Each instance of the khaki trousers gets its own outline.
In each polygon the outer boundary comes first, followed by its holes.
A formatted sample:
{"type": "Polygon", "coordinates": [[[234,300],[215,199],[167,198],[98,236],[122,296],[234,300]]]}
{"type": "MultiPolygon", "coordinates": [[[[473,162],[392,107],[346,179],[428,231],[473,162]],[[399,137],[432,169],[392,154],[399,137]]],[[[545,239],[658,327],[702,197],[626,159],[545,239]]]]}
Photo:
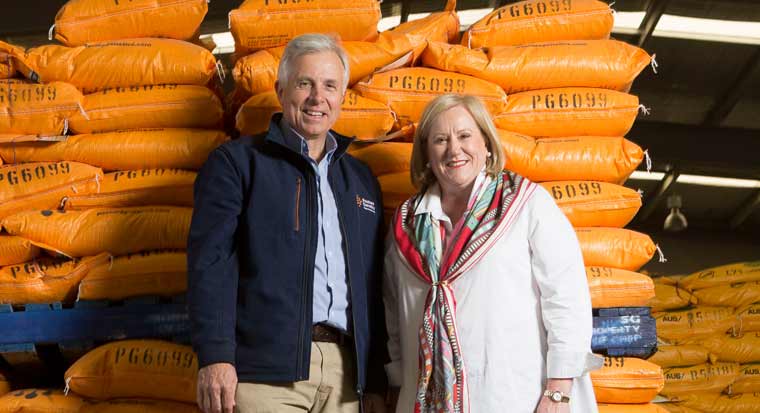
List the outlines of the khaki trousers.
{"type": "Polygon", "coordinates": [[[235,413],[357,413],[359,409],[359,399],[354,389],[356,382],[353,355],[351,350],[333,343],[312,342],[309,378],[308,381],[289,383],[238,383],[235,399],[236,404],[235,413]]]}

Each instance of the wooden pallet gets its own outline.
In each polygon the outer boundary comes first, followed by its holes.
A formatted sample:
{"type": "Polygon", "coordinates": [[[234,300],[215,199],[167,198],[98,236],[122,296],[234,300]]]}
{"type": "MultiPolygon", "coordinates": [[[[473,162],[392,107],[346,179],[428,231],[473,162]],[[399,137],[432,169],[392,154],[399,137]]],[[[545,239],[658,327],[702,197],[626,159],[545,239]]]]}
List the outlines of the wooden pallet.
{"type": "Polygon", "coordinates": [[[647,358],[656,351],[657,341],[655,320],[651,316],[650,307],[620,307],[616,308],[594,309],[593,322],[592,351],[596,353],[611,356],[647,358]]]}

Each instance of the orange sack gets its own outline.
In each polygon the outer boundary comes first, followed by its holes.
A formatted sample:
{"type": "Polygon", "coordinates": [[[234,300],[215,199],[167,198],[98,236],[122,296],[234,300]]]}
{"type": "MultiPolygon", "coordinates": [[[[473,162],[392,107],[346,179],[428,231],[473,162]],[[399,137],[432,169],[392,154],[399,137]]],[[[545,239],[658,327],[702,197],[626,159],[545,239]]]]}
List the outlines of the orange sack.
{"type": "Polygon", "coordinates": [[[370,168],[375,176],[397,173],[405,173],[409,175],[412,150],[412,143],[398,142],[381,142],[356,149],[351,155],[367,164],[370,168]]]}
{"type": "Polygon", "coordinates": [[[157,37],[184,40],[190,40],[197,36],[201,24],[208,10],[207,0],[134,0],[126,1],[100,0],[68,0],[55,16],[55,39],[68,46],[78,46],[86,43],[129,38],[157,37]]]}
{"type": "Polygon", "coordinates": [[[81,111],[84,99],[81,93],[72,85],[62,82],[55,82],[48,84],[31,84],[2,81],[0,85],[0,130],[4,134],[60,135],[66,132],[68,128],[68,121],[81,111]]]}
{"type": "Polygon", "coordinates": [[[701,341],[701,345],[708,349],[717,360],[722,361],[742,363],[755,363],[760,362],[760,332],[750,332],[733,337],[735,336],[724,334],[716,334],[701,341]]]}
{"type": "Polygon", "coordinates": [[[229,139],[224,132],[212,130],[192,129],[144,129],[140,130],[119,131],[96,134],[88,134],[69,136],[58,142],[49,142],[41,139],[28,142],[16,142],[11,138],[5,141],[0,136],[0,156],[9,163],[26,162],[54,162],[66,160],[80,162],[99,167],[107,171],[148,169],[155,168],[172,168],[198,170],[206,160],[210,152],[229,139]]]}
{"type": "Polygon", "coordinates": [[[237,53],[246,54],[256,50],[284,45],[293,38],[303,33],[326,33],[335,34],[343,41],[374,41],[377,37],[377,25],[381,17],[380,6],[378,0],[354,0],[350,2],[336,0],[286,1],[254,0],[245,0],[240,6],[229,13],[229,25],[234,38],[237,53]]]}
{"type": "MultiPolygon", "coordinates": [[[[735,326],[736,319],[732,308],[698,306],[692,309],[678,311],[658,312],[651,314],[655,319],[658,338],[670,344],[696,344],[698,340],[712,335],[725,333],[735,326]]],[[[732,360],[724,360],[720,361],[734,361],[732,360]]],[[[702,344],[710,350],[712,349],[702,344]]]]}
{"type": "Polygon", "coordinates": [[[699,412],[710,413],[752,413],[757,412],[757,408],[760,404],[760,393],[748,393],[729,395],[702,393],[695,393],[683,396],[680,405],[694,409],[699,412]]]}
{"type": "Polygon", "coordinates": [[[625,136],[633,125],[639,111],[639,102],[636,96],[608,89],[570,87],[529,91],[510,95],[505,110],[495,116],[494,121],[498,128],[535,137],[598,136],[625,136]]]}
{"type": "Polygon", "coordinates": [[[187,258],[185,251],[172,250],[170,251],[151,251],[115,257],[112,262],[105,263],[92,268],[80,283],[78,296],[78,300],[119,300],[131,297],[148,295],[171,296],[185,292],[187,288],[187,258]]]}
{"type": "Polygon", "coordinates": [[[23,263],[35,259],[40,253],[40,249],[34,245],[28,240],[16,236],[0,235],[0,266],[4,266],[23,263]]]}
{"type": "MultiPolygon", "coordinates": [[[[668,411],[659,406],[663,403],[623,404],[616,404],[598,403],[598,412],[601,413],[668,413],[668,411]]],[[[698,411],[693,413],[699,413],[698,411]]]]}
{"type": "Polygon", "coordinates": [[[76,394],[64,394],[62,390],[44,389],[25,389],[23,390],[16,390],[6,394],[0,398],[0,413],[79,413],[85,401],[76,394]]]}
{"type": "Polygon", "coordinates": [[[587,279],[593,308],[626,307],[633,307],[646,306],[648,301],[654,296],[654,284],[651,278],[643,274],[625,270],[613,268],[592,266],[586,268],[587,279]]]}
{"type": "Polygon", "coordinates": [[[737,319],[737,324],[735,329],[736,333],[753,332],[760,331],[760,303],[754,303],[743,307],[737,308],[735,312],[737,319]]]}
{"type": "Polygon", "coordinates": [[[659,366],[645,360],[625,357],[605,357],[603,368],[590,372],[597,402],[608,403],[645,403],[651,401],[663,387],[664,381],[662,370],[659,366]]]}
{"type": "Polygon", "coordinates": [[[9,382],[8,382],[6,377],[1,373],[0,374],[0,396],[2,396],[10,392],[11,387],[9,382]]]}
{"type": "Polygon", "coordinates": [[[729,284],[697,290],[696,289],[693,293],[701,305],[713,306],[742,307],[760,301],[760,281],[754,281],[752,282],[742,282],[729,284]]]}
{"type": "Polygon", "coordinates": [[[109,254],[100,254],[100,255],[79,260],[66,261],[62,262],[49,259],[36,260],[22,264],[0,267],[0,303],[16,305],[35,303],[65,302],[69,303],[74,301],[76,297],[78,284],[94,266],[101,264],[107,265],[109,261],[109,254]]]}
{"type": "Polygon", "coordinates": [[[186,244],[192,212],[191,208],[171,207],[135,207],[112,209],[107,208],[65,212],[55,211],[26,211],[4,219],[1,224],[9,234],[23,236],[42,248],[57,252],[70,257],[79,257],[95,255],[105,251],[115,255],[124,255],[145,250],[186,248],[186,244]]]}
{"type": "Polygon", "coordinates": [[[206,128],[213,129],[221,126],[223,111],[219,98],[208,88],[201,86],[179,85],[157,85],[110,89],[84,96],[84,114],[78,113],[71,119],[71,129],[78,134],[83,133],[106,132],[118,130],[150,128],[206,128]]]}
{"type": "Polygon", "coordinates": [[[636,271],[652,259],[656,250],[656,246],[648,235],[634,231],[618,228],[575,228],[576,233],[583,255],[585,265],[617,268],[636,271]]]}
{"type": "Polygon", "coordinates": [[[201,413],[196,404],[191,404],[160,400],[138,399],[117,399],[113,400],[86,403],[78,413],[201,413]]]}
{"type": "Polygon", "coordinates": [[[86,94],[109,88],[165,84],[206,85],[216,73],[216,60],[211,52],[195,44],[173,39],[146,39],[142,38],[88,44],[76,47],[69,47],[57,45],[46,45],[29,49],[19,61],[19,70],[27,77],[41,83],[56,81],[67,82],[75,86],[86,94]]]}
{"type": "Polygon", "coordinates": [[[641,197],[636,191],[619,185],[601,182],[587,181],[557,181],[540,183],[553,197],[556,203],[567,217],[574,227],[614,227],[621,228],[628,224],[638,211],[641,206],[641,197]]]}
{"type": "Polygon", "coordinates": [[[707,363],[710,359],[710,355],[708,350],[702,346],[694,344],[682,345],[673,345],[659,344],[656,352],[651,356],[647,360],[662,367],[669,367],[690,366],[707,363]]]}
{"type": "Polygon", "coordinates": [[[577,180],[588,180],[622,184],[644,159],[644,153],[639,146],[622,137],[576,137],[536,139],[528,136],[501,130],[497,130],[507,158],[505,168],[515,172],[535,182],[577,180]]]}
{"type": "Polygon", "coordinates": [[[419,67],[398,69],[380,73],[376,73],[369,79],[360,81],[353,89],[363,96],[384,103],[398,116],[397,128],[419,121],[423,111],[428,102],[441,95],[451,93],[464,93],[479,97],[491,114],[501,113],[505,111],[507,101],[505,93],[499,86],[487,81],[460,74],[419,67]]]}
{"type": "Polygon", "coordinates": [[[760,281],[760,261],[751,261],[749,262],[741,262],[710,268],[696,272],[682,279],[679,284],[681,287],[690,290],[696,290],[705,288],[716,287],[721,285],[744,282],[760,281]]]}
{"type": "Polygon", "coordinates": [[[612,31],[614,20],[613,11],[607,3],[596,0],[553,1],[549,0],[530,0],[513,3],[496,9],[470,26],[463,36],[462,44],[474,48],[533,43],[562,40],[607,39],[612,31]]]}
{"type": "Polygon", "coordinates": [[[760,392],[760,363],[748,363],[740,366],[739,370],[739,374],[733,384],[731,385],[729,394],[746,393],[751,393],[760,392]]]}
{"type": "MultiPolygon", "coordinates": [[[[390,64],[407,64],[417,59],[426,47],[428,41],[437,41],[444,42],[452,40],[458,33],[460,23],[454,11],[445,11],[431,14],[424,18],[404,23],[390,30],[381,33],[376,42],[343,41],[341,45],[347,54],[350,70],[349,85],[353,85],[361,79],[390,64]]],[[[236,86],[251,96],[274,89],[279,63],[284,50],[284,46],[261,50],[238,59],[233,70],[233,75],[236,86]]]]}
{"type": "Polygon", "coordinates": [[[115,208],[152,205],[193,206],[193,186],[196,176],[195,172],[176,169],[142,169],[144,170],[120,171],[105,174],[102,182],[90,183],[87,194],[72,194],[61,200],[61,207],[65,210],[80,210],[94,208],[115,208]]]}
{"type": "Polygon", "coordinates": [[[152,398],[192,403],[196,402],[196,384],[198,368],[197,358],[191,347],[158,340],[125,340],[105,344],[87,353],[73,364],[65,373],[64,377],[69,389],[76,393],[93,399],[134,398],[152,398]]]}
{"type": "Polygon", "coordinates": [[[24,211],[34,209],[56,209],[65,196],[77,194],[87,194],[91,191],[97,191],[97,183],[103,179],[103,171],[99,168],[80,163],[63,161],[52,163],[34,163],[13,165],[0,168],[0,219],[24,211]],[[88,183],[96,184],[91,188],[86,187],[88,183]]]}
{"type": "Polygon", "coordinates": [[[16,72],[16,67],[14,61],[14,56],[18,56],[23,54],[23,50],[16,46],[0,41],[0,79],[7,79],[13,77],[16,72]]]}
{"type": "Polygon", "coordinates": [[[627,43],[614,40],[577,40],[548,43],[540,43],[516,46],[493,46],[486,49],[470,49],[464,46],[435,42],[431,42],[422,55],[423,64],[428,67],[470,75],[498,84],[509,94],[531,90],[567,87],[590,87],[628,91],[635,78],[651,61],[650,56],[643,50],[627,43]]]}
{"type": "MultiPolygon", "coordinates": [[[[384,136],[390,131],[394,123],[394,118],[389,108],[382,103],[361,96],[350,90],[347,90],[341,109],[341,113],[333,129],[342,135],[355,137],[359,140],[373,139],[384,136]]],[[[274,113],[283,111],[279,102],[275,91],[270,91],[251,97],[239,110],[236,117],[236,127],[242,135],[253,135],[266,132],[269,127],[271,118],[274,113]]]]}
{"type": "Polygon", "coordinates": [[[688,291],[677,287],[659,282],[655,282],[655,296],[649,303],[649,305],[652,309],[652,311],[663,311],[679,309],[698,303],[698,299],[688,291]]]}
{"type": "Polygon", "coordinates": [[[669,397],[677,397],[692,393],[719,393],[725,389],[730,385],[738,378],[740,371],[738,363],[716,362],[718,363],[708,363],[684,367],[675,367],[665,368],[663,371],[665,378],[665,385],[660,393],[669,397]]]}
{"type": "Polygon", "coordinates": [[[418,191],[412,184],[409,172],[402,172],[400,173],[395,173],[379,176],[378,179],[383,197],[383,206],[386,211],[392,213],[401,203],[405,201],[418,191]]]}

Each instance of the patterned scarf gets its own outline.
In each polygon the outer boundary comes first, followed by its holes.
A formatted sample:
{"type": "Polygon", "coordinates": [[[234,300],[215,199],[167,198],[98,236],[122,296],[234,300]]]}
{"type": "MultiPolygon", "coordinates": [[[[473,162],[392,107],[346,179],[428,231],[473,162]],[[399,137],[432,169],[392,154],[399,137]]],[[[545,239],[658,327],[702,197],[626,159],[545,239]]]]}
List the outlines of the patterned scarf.
{"type": "Polygon", "coordinates": [[[403,203],[398,209],[393,221],[393,229],[398,250],[418,277],[431,286],[425,303],[423,321],[419,333],[419,373],[414,413],[459,413],[467,411],[467,396],[466,373],[457,331],[456,318],[456,301],[451,284],[472,267],[501,235],[528,197],[520,195],[532,192],[533,184],[519,176],[505,171],[492,179],[487,178],[480,190],[471,209],[464,218],[464,224],[458,233],[450,235],[453,239],[446,255],[442,251],[440,223],[428,213],[414,214],[424,194],[419,194],[403,203]]]}

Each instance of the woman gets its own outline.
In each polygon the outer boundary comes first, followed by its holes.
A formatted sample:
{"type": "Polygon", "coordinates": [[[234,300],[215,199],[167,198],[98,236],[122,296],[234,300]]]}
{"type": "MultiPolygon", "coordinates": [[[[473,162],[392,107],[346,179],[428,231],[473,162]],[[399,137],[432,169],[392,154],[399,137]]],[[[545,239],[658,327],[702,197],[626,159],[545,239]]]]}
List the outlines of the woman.
{"type": "Polygon", "coordinates": [[[496,130],[482,103],[474,96],[444,95],[427,105],[415,136],[411,165],[411,179],[420,192],[398,207],[391,226],[385,260],[384,294],[391,361],[387,368],[391,386],[401,387],[396,412],[468,412],[479,413],[512,412],[559,412],[586,413],[598,411],[588,371],[601,367],[602,359],[590,353],[592,318],[589,294],[581,252],[573,229],[544,188],[503,169],[504,157],[496,130]]]}

